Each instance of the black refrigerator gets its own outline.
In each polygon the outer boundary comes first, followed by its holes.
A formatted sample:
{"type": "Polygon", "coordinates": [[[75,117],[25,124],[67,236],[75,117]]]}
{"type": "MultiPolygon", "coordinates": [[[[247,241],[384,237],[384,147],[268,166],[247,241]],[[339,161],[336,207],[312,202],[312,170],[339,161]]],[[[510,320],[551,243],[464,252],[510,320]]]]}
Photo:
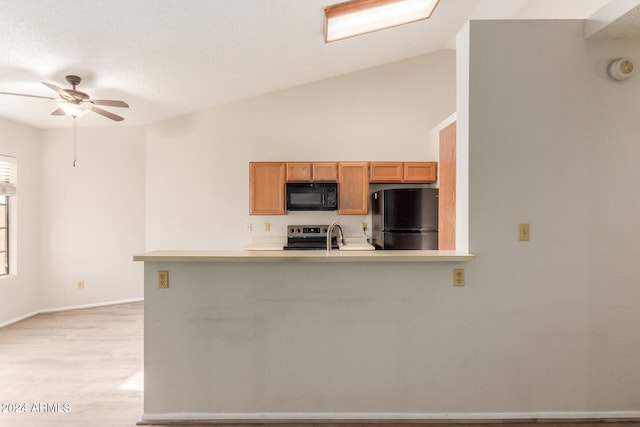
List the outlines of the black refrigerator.
{"type": "Polygon", "coordinates": [[[438,188],[401,188],[381,190],[371,193],[372,227],[372,244],[378,249],[390,250],[405,249],[438,249],[438,188]]]}

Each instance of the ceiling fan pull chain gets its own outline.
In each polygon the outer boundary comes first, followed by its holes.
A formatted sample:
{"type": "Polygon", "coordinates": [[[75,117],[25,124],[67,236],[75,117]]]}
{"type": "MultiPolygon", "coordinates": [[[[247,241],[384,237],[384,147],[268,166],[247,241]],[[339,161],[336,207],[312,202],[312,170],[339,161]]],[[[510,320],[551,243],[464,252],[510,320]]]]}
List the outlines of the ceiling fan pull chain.
{"type": "Polygon", "coordinates": [[[72,116],[73,120],[73,167],[75,167],[77,162],[77,155],[76,130],[76,116],[72,116]]]}

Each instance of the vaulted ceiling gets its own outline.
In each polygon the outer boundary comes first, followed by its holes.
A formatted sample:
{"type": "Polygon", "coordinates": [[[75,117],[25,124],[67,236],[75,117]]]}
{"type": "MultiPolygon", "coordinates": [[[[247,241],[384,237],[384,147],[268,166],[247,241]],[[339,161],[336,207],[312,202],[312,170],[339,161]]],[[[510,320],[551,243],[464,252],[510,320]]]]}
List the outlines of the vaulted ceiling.
{"type": "MultiPolygon", "coordinates": [[[[323,41],[323,9],[342,0],[58,0],[0,0],[0,91],[54,97],[58,95],[40,82],[47,82],[63,87],[69,87],[64,78],[68,74],[80,75],[83,80],[78,89],[98,99],[121,99],[131,104],[129,109],[103,107],[125,117],[125,121],[116,123],[94,114],[81,117],[81,126],[96,126],[151,123],[215,105],[275,91],[442,49],[455,47],[455,34],[470,19],[586,18],[608,4],[609,0],[441,0],[431,19],[328,44],[323,41]]],[[[70,127],[71,117],[49,115],[57,106],[53,100],[5,95],[0,95],[0,117],[38,128],[70,127]]]]}

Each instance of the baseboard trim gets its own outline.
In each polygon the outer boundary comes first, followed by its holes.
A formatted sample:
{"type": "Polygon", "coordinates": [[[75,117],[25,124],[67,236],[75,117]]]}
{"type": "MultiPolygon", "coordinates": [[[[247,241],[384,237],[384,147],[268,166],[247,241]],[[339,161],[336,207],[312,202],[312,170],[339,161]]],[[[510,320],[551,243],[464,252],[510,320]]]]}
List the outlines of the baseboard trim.
{"type": "Polygon", "coordinates": [[[104,302],[95,303],[80,305],[61,307],[48,309],[44,309],[40,310],[38,314],[51,313],[65,311],[93,308],[108,306],[125,304],[144,301],[144,298],[134,298],[132,299],[128,299],[104,302]]]}
{"type": "Polygon", "coordinates": [[[498,422],[508,420],[566,422],[588,420],[598,421],[611,420],[635,420],[640,421],[640,411],[606,411],[604,412],[514,412],[476,413],[180,413],[144,414],[138,425],[147,425],[157,423],[165,425],[194,423],[205,424],[219,424],[228,423],[232,424],[253,423],[265,424],[276,423],[380,423],[396,423],[475,422],[498,422]]]}
{"type": "Polygon", "coordinates": [[[112,301],[88,304],[45,309],[36,310],[25,315],[0,323],[0,329],[30,318],[39,314],[42,314],[58,312],[100,307],[125,304],[144,301],[144,298],[135,298],[129,299],[112,301]]]}

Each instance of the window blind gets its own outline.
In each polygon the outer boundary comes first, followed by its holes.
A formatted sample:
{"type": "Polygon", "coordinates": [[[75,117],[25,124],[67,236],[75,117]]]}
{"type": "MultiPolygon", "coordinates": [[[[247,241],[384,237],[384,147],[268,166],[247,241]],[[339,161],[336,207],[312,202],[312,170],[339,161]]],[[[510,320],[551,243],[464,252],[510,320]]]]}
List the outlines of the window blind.
{"type": "Polygon", "coordinates": [[[15,158],[8,156],[0,155],[0,196],[10,196],[16,194],[16,165],[17,163],[15,158]]]}

